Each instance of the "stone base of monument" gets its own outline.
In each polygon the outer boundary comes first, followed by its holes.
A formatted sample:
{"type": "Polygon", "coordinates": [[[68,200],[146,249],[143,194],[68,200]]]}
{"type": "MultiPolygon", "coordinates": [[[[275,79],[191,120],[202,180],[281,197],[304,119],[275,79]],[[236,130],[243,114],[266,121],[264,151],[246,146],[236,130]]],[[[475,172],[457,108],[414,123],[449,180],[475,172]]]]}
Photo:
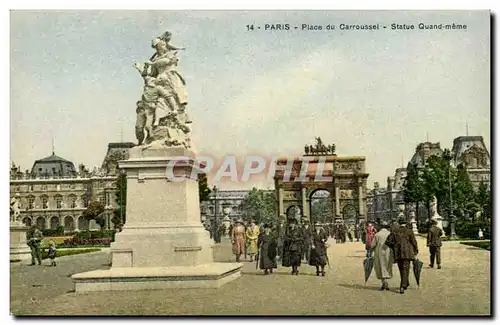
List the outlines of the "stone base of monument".
{"type": "Polygon", "coordinates": [[[120,167],[127,171],[127,199],[126,222],[122,232],[116,234],[115,241],[111,246],[112,266],[109,270],[98,270],[72,275],[76,293],[93,291],[161,289],[176,288],[216,288],[239,277],[241,273],[242,263],[217,263],[213,261],[212,243],[200,220],[199,195],[196,174],[191,172],[197,168],[192,158],[195,154],[180,148],[147,148],[135,147],[130,150],[130,159],[120,162],[120,167]],[[166,171],[170,163],[170,174],[166,171]],[[174,178],[183,178],[177,182],[174,178]]]}
{"type": "Polygon", "coordinates": [[[16,222],[18,223],[11,223],[10,228],[10,261],[13,262],[27,260],[31,258],[31,249],[27,246],[26,241],[26,233],[28,229],[24,224],[16,222]]]}

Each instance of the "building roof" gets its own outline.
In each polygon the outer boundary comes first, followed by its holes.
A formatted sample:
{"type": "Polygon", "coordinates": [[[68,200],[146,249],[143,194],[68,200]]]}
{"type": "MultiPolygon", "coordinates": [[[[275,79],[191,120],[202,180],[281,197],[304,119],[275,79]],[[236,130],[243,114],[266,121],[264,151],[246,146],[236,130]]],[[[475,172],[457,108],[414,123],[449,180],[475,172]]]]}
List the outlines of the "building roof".
{"type": "Polygon", "coordinates": [[[420,168],[424,167],[427,159],[431,156],[440,156],[444,153],[440,146],[440,143],[423,142],[423,143],[418,144],[415,150],[415,153],[411,159],[410,163],[415,165],[420,168]]]}
{"type": "Polygon", "coordinates": [[[67,160],[63,158],[58,156],[53,152],[52,155],[35,161],[31,170],[31,174],[35,176],[44,176],[51,177],[55,176],[64,177],[71,177],[76,175],[76,171],[73,162],[67,160]]]}

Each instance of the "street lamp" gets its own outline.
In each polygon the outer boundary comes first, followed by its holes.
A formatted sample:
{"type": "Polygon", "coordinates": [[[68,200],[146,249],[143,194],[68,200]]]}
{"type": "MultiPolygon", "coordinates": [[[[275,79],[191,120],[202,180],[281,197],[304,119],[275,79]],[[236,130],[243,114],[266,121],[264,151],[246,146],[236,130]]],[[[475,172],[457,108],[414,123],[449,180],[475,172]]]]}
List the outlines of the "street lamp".
{"type": "Polygon", "coordinates": [[[455,240],[457,239],[457,237],[455,229],[455,218],[453,214],[453,202],[452,195],[451,176],[451,166],[449,166],[449,186],[450,206],[450,210],[449,208],[450,214],[449,213],[450,223],[450,239],[455,240]]]}
{"type": "Polygon", "coordinates": [[[212,227],[212,235],[213,239],[217,242],[217,231],[218,227],[217,212],[217,194],[218,190],[216,186],[214,185],[212,190],[214,194],[214,210],[215,208],[214,215],[214,224],[212,227]]]}

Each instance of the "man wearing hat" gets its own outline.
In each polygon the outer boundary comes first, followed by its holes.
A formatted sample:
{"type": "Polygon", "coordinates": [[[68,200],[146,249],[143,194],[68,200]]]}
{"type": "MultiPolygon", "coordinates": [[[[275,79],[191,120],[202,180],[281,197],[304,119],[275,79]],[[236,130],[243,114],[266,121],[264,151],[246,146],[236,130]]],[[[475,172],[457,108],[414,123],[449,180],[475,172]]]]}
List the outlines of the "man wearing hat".
{"type": "Polygon", "coordinates": [[[435,259],[436,259],[438,269],[441,269],[441,262],[440,249],[442,245],[441,241],[442,231],[437,225],[438,221],[432,218],[431,223],[432,224],[429,229],[427,239],[427,247],[429,247],[430,255],[430,267],[433,268],[435,259]]]}
{"type": "Polygon", "coordinates": [[[310,257],[311,246],[311,242],[312,230],[310,226],[309,220],[307,218],[303,218],[302,221],[302,225],[301,229],[304,242],[303,252],[302,255],[302,259],[308,262],[310,257]]]}
{"type": "Polygon", "coordinates": [[[283,257],[283,249],[285,236],[286,230],[285,217],[284,215],[280,215],[279,219],[279,223],[276,228],[277,245],[277,249],[278,259],[283,257]]]}
{"type": "Polygon", "coordinates": [[[304,242],[303,235],[301,229],[298,227],[296,218],[291,218],[288,220],[289,228],[285,235],[284,245],[283,250],[284,250],[283,257],[282,265],[285,267],[292,267],[292,275],[298,275],[298,268],[301,264],[302,252],[304,246],[304,242]]]}
{"type": "Polygon", "coordinates": [[[409,285],[410,262],[414,260],[418,253],[418,244],[412,230],[407,227],[407,222],[403,217],[398,220],[399,227],[387,237],[385,244],[394,250],[394,259],[396,260],[401,278],[400,287],[399,291],[402,295],[409,285]]]}

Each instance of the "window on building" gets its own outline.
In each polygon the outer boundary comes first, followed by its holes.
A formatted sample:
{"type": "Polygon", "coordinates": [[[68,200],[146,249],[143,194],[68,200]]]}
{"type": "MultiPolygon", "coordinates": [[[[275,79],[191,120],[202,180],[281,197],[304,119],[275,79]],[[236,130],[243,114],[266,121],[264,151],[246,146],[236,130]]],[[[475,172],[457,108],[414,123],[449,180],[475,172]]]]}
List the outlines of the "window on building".
{"type": "Polygon", "coordinates": [[[105,197],[104,193],[100,194],[99,193],[98,199],[101,204],[105,205],[106,201],[105,203],[105,197]]]}
{"type": "Polygon", "coordinates": [[[86,195],[83,195],[81,198],[83,205],[83,207],[86,207],[84,208],[88,207],[88,203],[86,195]]]}
{"type": "Polygon", "coordinates": [[[72,195],[69,197],[70,201],[70,206],[72,209],[76,208],[76,196],[72,195]]]}
{"type": "Polygon", "coordinates": [[[41,197],[42,205],[42,209],[48,209],[48,198],[47,196],[43,196],[41,197]]]}
{"type": "Polygon", "coordinates": [[[60,195],[56,195],[58,196],[55,196],[56,206],[57,209],[61,209],[62,207],[62,197],[60,195]]]}
{"type": "Polygon", "coordinates": [[[42,191],[46,191],[47,189],[47,185],[42,185],[42,191]]]}
{"type": "Polygon", "coordinates": [[[106,197],[105,204],[106,206],[110,206],[110,193],[106,193],[106,197]]]}
{"type": "Polygon", "coordinates": [[[69,187],[70,189],[74,189],[75,187],[75,185],[74,184],[70,184],[69,187]]]}
{"type": "Polygon", "coordinates": [[[32,209],[34,208],[34,204],[35,198],[34,196],[29,196],[28,199],[28,209],[32,209]]]}
{"type": "Polygon", "coordinates": [[[33,191],[34,189],[33,185],[30,185],[29,187],[29,191],[33,191]]]}

